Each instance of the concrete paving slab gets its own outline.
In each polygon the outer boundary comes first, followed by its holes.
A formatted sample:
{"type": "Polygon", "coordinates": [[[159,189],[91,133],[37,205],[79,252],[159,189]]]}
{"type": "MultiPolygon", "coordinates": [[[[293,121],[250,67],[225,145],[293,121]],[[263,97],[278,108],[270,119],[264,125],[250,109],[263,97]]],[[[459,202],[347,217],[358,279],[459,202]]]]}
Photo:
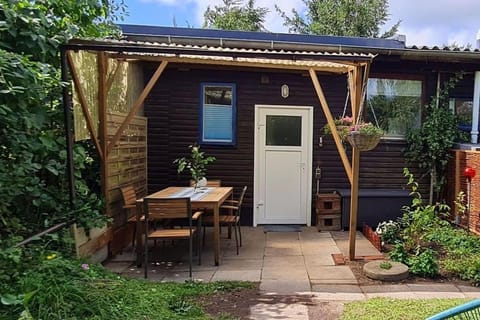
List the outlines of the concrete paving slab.
{"type": "Polygon", "coordinates": [[[264,251],[265,256],[301,256],[302,254],[302,250],[299,245],[294,246],[292,245],[285,245],[287,246],[267,247],[265,249],[265,253],[264,251]]]}
{"type": "Polygon", "coordinates": [[[252,306],[250,309],[250,315],[248,319],[257,320],[283,319],[286,320],[308,320],[308,308],[306,305],[297,303],[293,304],[278,303],[276,304],[268,304],[262,303],[252,306]]]}
{"type": "Polygon", "coordinates": [[[358,283],[357,279],[325,279],[319,280],[311,279],[311,286],[318,285],[336,284],[353,285],[357,285],[358,283]]]}
{"type": "MultiPolygon", "coordinates": [[[[172,282],[183,283],[186,281],[190,281],[189,273],[187,272],[171,272],[167,274],[161,279],[161,282],[172,282]]],[[[202,272],[194,272],[193,271],[192,276],[195,281],[206,282],[211,282],[213,277],[214,271],[204,271],[202,272]]],[[[151,277],[149,273],[149,280],[150,278],[151,277]]]]}
{"type": "Polygon", "coordinates": [[[311,292],[310,282],[306,279],[285,280],[285,279],[281,280],[277,280],[263,279],[260,284],[260,290],[272,294],[272,293],[279,294],[295,294],[305,292],[311,292]]]}
{"type": "Polygon", "coordinates": [[[333,293],[319,292],[315,292],[314,295],[313,301],[315,302],[328,301],[354,301],[365,300],[366,298],[364,294],[362,293],[333,293]]]}
{"type": "Polygon", "coordinates": [[[406,292],[410,291],[409,287],[407,285],[403,284],[399,284],[395,285],[378,285],[360,286],[360,289],[365,293],[382,293],[401,292],[406,292]]]}
{"type": "Polygon", "coordinates": [[[422,291],[420,292],[416,291],[411,293],[415,294],[415,298],[420,299],[442,298],[448,299],[455,298],[463,298],[465,297],[464,293],[458,292],[434,292],[422,291]]]}
{"type": "Polygon", "coordinates": [[[413,293],[408,291],[406,292],[395,292],[387,293],[389,292],[381,293],[366,293],[365,296],[368,299],[382,297],[386,298],[399,299],[415,299],[418,297],[413,293]]]}
{"type": "Polygon", "coordinates": [[[308,281],[308,276],[307,271],[303,268],[294,268],[287,266],[279,266],[275,267],[264,267],[262,270],[262,279],[276,279],[280,280],[285,279],[285,280],[290,279],[288,280],[295,279],[307,279],[308,281]]]}
{"type": "Polygon", "coordinates": [[[262,269],[263,265],[263,259],[234,259],[226,258],[222,260],[222,264],[218,267],[217,266],[218,270],[243,270],[262,269]]]}
{"type": "Polygon", "coordinates": [[[299,239],[299,232],[267,232],[266,235],[266,241],[267,245],[270,243],[288,243],[294,241],[298,241],[299,239]]]}
{"type": "Polygon", "coordinates": [[[214,273],[210,281],[244,281],[259,282],[261,279],[261,270],[260,269],[256,270],[219,270],[214,273]]]}
{"type": "Polygon", "coordinates": [[[307,268],[312,267],[310,268],[321,266],[334,266],[335,264],[331,254],[327,252],[325,253],[321,253],[317,255],[304,255],[305,263],[305,264],[307,268]]]}
{"type": "Polygon", "coordinates": [[[457,285],[457,288],[462,292],[479,292],[480,294],[480,287],[476,287],[464,285],[457,285]]]}
{"type": "Polygon", "coordinates": [[[421,292],[460,292],[460,290],[455,285],[451,284],[437,284],[433,283],[431,284],[406,284],[410,291],[421,292]]]}
{"type": "Polygon", "coordinates": [[[356,280],[356,279],[350,268],[347,266],[321,266],[309,267],[307,264],[307,269],[310,279],[318,281],[321,280],[356,280]]]}
{"type": "Polygon", "coordinates": [[[336,245],[335,241],[331,238],[323,237],[309,237],[301,236],[300,241],[301,245],[304,246],[308,246],[308,245],[320,247],[329,246],[336,246],[336,245]]]}
{"type": "Polygon", "coordinates": [[[333,293],[363,293],[361,289],[358,285],[348,285],[337,284],[333,285],[325,284],[320,284],[318,285],[313,285],[312,287],[312,291],[316,292],[333,293]]]}
{"type": "Polygon", "coordinates": [[[293,256],[265,256],[264,259],[264,267],[276,267],[281,266],[285,267],[289,266],[298,268],[299,267],[305,267],[305,263],[303,257],[293,256]]]}
{"type": "Polygon", "coordinates": [[[464,296],[467,298],[475,299],[479,299],[480,297],[480,292],[463,292],[464,296]]]}

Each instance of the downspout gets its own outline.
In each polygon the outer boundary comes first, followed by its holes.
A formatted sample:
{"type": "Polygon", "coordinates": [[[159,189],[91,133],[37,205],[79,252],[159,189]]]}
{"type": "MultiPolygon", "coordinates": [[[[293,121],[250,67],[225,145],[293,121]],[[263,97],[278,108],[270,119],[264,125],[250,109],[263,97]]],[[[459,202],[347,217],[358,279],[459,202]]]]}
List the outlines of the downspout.
{"type": "Polygon", "coordinates": [[[73,205],[75,197],[74,180],[73,146],[73,142],[72,115],[72,103],[71,98],[69,92],[69,86],[68,69],[66,55],[66,50],[62,46],[61,51],[61,78],[63,83],[62,86],[62,95],[64,111],[65,132],[66,140],[67,169],[67,177],[68,181],[69,193],[70,206],[72,210],[74,209],[74,205],[73,205]]]}
{"type": "MultiPolygon", "coordinates": [[[[471,143],[478,144],[478,133],[479,135],[478,127],[479,123],[480,101],[480,71],[475,71],[474,86],[473,104],[472,113],[472,120],[471,139],[471,143]]],[[[479,30],[476,37],[476,48],[480,50],[480,30],[479,30]]]]}

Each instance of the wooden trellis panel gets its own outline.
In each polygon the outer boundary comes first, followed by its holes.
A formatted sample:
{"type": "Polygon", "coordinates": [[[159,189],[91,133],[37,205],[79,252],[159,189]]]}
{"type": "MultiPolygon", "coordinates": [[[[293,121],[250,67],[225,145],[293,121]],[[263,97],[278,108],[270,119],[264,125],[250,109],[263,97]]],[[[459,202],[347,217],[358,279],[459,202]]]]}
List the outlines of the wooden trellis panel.
{"type": "MultiPolygon", "coordinates": [[[[114,254],[123,248],[131,240],[132,226],[127,226],[128,213],[122,207],[122,200],[119,188],[128,185],[133,185],[137,192],[137,195],[141,197],[147,195],[147,118],[138,116],[135,116],[130,122],[126,128],[115,146],[108,155],[108,187],[109,201],[107,210],[107,214],[113,218],[112,227],[114,235],[110,245],[110,252],[114,254]]],[[[111,140],[128,114],[116,113],[111,112],[107,116],[107,129],[108,141],[111,140]]]]}

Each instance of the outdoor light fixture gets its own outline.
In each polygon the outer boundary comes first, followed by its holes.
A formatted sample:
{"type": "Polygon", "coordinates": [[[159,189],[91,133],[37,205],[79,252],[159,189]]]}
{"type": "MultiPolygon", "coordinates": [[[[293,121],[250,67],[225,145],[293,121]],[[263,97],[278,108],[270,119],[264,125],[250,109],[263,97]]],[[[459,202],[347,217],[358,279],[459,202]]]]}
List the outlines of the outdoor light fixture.
{"type": "Polygon", "coordinates": [[[289,86],[286,84],[285,84],[281,86],[281,95],[283,98],[287,98],[289,95],[289,86]]]}
{"type": "Polygon", "coordinates": [[[467,180],[467,210],[468,208],[467,215],[467,232],[470,232],[470,221],[471,201],[471,182],[472,178],[474,178],[476,174],[476,170],[474,168],[470,167],[467,166],[464,170],[464,172],[463,173],[467,180]]]}

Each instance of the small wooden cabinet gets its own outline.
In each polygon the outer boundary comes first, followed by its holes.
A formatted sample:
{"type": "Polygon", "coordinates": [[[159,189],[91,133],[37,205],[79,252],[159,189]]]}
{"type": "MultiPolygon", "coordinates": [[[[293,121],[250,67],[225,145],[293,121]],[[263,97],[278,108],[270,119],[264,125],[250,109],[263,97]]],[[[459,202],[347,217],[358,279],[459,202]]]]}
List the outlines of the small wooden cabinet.
{"type": "Polygon", "coordinates": [[[333,193],[326,194],[316,194],[316,204],[317,226],[318,231],[336,231],[341,230],[341,198],[339,194],[333,193]]]}

